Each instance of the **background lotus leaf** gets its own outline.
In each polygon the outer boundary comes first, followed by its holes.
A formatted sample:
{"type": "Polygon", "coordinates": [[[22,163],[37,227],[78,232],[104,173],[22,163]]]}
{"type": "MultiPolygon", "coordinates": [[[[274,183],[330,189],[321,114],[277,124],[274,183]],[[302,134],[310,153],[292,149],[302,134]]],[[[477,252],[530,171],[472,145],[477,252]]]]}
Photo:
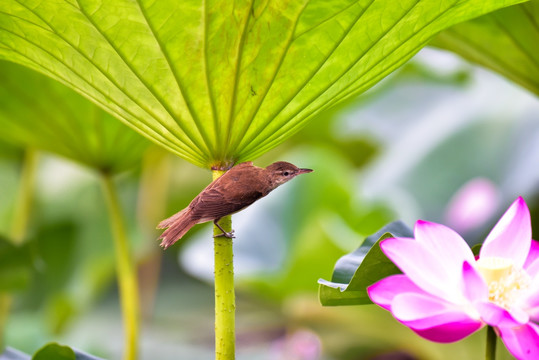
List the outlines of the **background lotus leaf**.
{"type": "Polygon", "coordinates": [[[24,147],[36,148],[54,153],[95,169],[114,173],[130,168],[139,162],[148,142],[138,134],[117,121],[111,116],[90,102],[63,85],[35,72],[18,65],[2,61],[0,67],[0,137],[6,141],[24,147]]]}
{"type": "Polygon", "coordinates": [[[470,61],[494,70],[538,95],[539,95],[539,53],[538,49],[539,39],[539,1],[535,0],[521,4],[509,7],[457,25],[442,32],[433,41],[433,45],[455,52],[470,61]]]}

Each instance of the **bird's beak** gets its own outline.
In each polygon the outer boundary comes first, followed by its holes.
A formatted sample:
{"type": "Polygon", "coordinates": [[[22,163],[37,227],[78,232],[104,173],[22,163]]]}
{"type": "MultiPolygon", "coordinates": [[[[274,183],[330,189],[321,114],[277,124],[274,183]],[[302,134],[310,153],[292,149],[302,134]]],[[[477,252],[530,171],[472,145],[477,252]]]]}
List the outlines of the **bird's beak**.
{"type": "Polygon", "coordinates": [[[300,174],[313,172],[313,170],[311,169],[301,168],[303,169],[299,169],[297,173],[298,175],[300,174]]]}

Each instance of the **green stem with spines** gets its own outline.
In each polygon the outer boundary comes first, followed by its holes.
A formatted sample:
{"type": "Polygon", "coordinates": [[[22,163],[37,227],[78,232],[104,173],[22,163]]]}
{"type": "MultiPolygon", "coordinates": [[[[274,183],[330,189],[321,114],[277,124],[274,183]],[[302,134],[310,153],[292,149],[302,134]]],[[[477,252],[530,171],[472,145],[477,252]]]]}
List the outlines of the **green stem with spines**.
{"type": "MultiPolygon", "coordinates": [[[[215,284],[215,348],[216,360],[231,360],[235,359],[235,303],[234,280],[233,253],[233,240],[226,237],[222,236],[214,238],[215,284]]],[[[226,216],[219,221],[219,225],[227,232],[232,232],[232,227],[231,216],[226,216]]],[[[224,171],[218,170],[213,170],[213,181],[225,173],[224,171]]],[[[219,235],[223,232],[216,226],[214,226],[214,235],[219,235]]]]}
{"type": "MultiPolygon", "coordinates": [[[[27,234],[28,224],[31,212],[34,189],[38,160],[38,155],[35,149],[29,148],[25,150],[20,179],[20,183],[14,210],[13,220],[11,228],[10,237],[14,244],[19,245],[23,242],[27,234]]],[[[12,294],[0,292],[0,354],[2,353],[5,345],[5,330],[12,302],[12,294]]]]}
{"type": "Polygon", "coordinates": [[[124,327],[124,360],[137,360],[138,352],[139,319],[140,315],[139,294],[136,268],[131,253],[125,223],[116,188],[109,174],[103,173],[101,177],[102,181],[104,194],[106,199],[115,248],[117,275],[119,290],[120,301],[124,327]]]}
{"type": "Polygon", "coordinates": [[[497,336],[495,331],[493,327],[489,326],[487,326],[487,330],[486,349],[486,360],[495,360],[496,356],[496,348],[497,336]]]}

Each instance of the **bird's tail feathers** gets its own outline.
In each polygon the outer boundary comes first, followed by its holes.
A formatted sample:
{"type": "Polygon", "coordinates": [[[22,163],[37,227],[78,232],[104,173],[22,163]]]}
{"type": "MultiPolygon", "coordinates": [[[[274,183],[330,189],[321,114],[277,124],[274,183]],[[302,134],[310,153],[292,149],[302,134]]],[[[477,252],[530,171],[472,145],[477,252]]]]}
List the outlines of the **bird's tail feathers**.
{"type": "Polygon", "coordinates": [[[166,249],[167,248],[183,237],[183,235],[193,227],[197,222],[192,219],[189,215],[188,209],[184,209],[171,217],[164,220],[158,225],[159,229],[166,229],[158,239],[162,241],[160,245],[166,249]]]}
{"type": "Polygon", "coordinates": [[[169,227],[180,218],[184,216],[187,212],[188,208],[185,208],[172,216],[168,218],[163,220],[158,224],[157,229],[165,229],[169,227]]]}

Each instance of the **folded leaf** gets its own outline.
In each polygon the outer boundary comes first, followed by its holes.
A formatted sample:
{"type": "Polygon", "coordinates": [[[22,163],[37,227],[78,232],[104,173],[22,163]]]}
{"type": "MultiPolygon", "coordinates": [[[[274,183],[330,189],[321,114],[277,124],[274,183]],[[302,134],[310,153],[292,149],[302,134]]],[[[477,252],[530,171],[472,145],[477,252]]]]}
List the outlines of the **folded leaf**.
{"type": "Polygon", "coordinates": [[[235,162],[253,159],[285,140],[321,111],[368,89],[409,59],[426,44],[434,34],[452,25],[522,1],[518,0],[445,0],[441,1],[345,0],[230,1],[120,0],[112,1],[90,0],[1,0],[0,5],[0,57],[32,68],[67,84],[150,139],[197,165],[226,167],[235,162]]]}
{"type": "Polygon", "coordinates": [[[360,247],[353,252],[342,257],[337,261],[331,281],[319,279],[319,299],[323,306],[355,305],[372,304],[365,289],[377,281],[390,275],[400,273],[399,269],[384,255],[379,246],[380,241],[387,238],[396,237],[413,237],[413,233],[403,222],[397,221],[385,226],[376,233],[366,238],[360,247]]]}

